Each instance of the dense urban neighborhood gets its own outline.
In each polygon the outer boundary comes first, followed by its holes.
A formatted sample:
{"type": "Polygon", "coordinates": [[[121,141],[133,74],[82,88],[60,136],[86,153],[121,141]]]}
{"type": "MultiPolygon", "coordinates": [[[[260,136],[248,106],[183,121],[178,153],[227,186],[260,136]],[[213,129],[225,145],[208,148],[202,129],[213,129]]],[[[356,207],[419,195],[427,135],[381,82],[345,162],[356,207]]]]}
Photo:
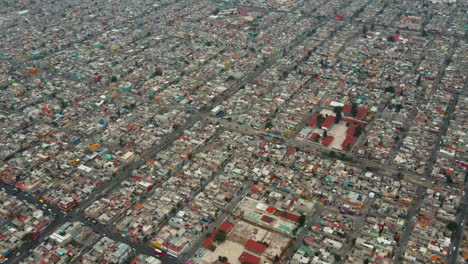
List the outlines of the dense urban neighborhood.
{"type": "Polygon", "coordinates": [[[0,0],[0,263],[29,264],[229,264],[468,264],[468,230],[464,225],[468,217],[468,2],[462,0],[83,0],[0,0]]]}

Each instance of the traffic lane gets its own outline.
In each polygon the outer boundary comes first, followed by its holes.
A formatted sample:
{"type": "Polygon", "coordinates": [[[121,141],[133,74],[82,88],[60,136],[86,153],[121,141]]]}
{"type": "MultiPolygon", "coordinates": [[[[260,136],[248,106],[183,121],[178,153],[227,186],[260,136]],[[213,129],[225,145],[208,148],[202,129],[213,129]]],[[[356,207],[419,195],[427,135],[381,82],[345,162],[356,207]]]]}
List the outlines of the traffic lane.
{"type": "Polygon", "coordinates": [[[121,242],[126,244],[133,248],[138,253],[155,257],[160,259],[164,263],[177,264],[181,263],[178,259],[167,255],[162,256],[157,253],[151,248],[146,244],[135,241],[119,232],[111,225],[102,224],[84,214],[77,214],[74,218],[89,227],[93,229],[98,235],[102,235],[107,237],[113,240],[121,242]]]}
{"type": "Polygon", "coordinates": [[[24,243],[23,245],[12,251],[10,255],[14,257],[9,259],[4,263],[8,264],[13,263],[17,263],[29,256],[33,249],[36,247],[52,234],[59,226],[63,225],[66,221],[64,217],[58,216],[50,223],[45,227],[45,229],[40,232],[37,237],[24,243]]]}
{"type": "Polygon", "coordinates": [[[458,257],[459,259],[459,253],[460,245],[463,239],[464,233],[464,223],[467,216],[468,210],[468,185],[465,185],[465,187],[463,193],[464,198],[463,201],[462,211],[459,215],[457,220],[457,224],[460,226],[458,234],[455,235],[455,237],[450,246],[449,256],[447,262],[450,264],[455,264],[458,257]]]}

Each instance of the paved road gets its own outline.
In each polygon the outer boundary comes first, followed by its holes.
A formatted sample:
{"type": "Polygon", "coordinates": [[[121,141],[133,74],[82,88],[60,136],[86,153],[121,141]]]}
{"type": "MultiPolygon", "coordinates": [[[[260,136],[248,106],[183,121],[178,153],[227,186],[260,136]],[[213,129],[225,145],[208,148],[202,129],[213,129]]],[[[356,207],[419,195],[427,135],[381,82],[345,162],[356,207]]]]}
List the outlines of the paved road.
{"type": "MultiPolygon", "coordinates": [[[[79,221],[93,229],[98,234],[102,236],[104,235],[114,240],[127,244],[133,248],[139,253],[155,256],[158,256],[152,249],[145,245],[137,243],[129,238],[121,235],[120,233],[116,232],[112,226],[98,224],[94,224],[91,220],[87,219],[85,215],[76,213],[74,214],[65,212],[61,210],[56,206],[45,201],[42,204],[37,197],[26,192],[16,192],[14,187],[10,185],[2,186],[9,195],[15,195],[17,199],[43,209],[44,213],[54,218],[54,220],[41,232],[37,238],[26,243],[21,247],[11,253],[10,256],[13,256],[5,263],[17,263],[30,255],[30,251],[39,245],[59,227],[67,222],[79,221]],[[17,252],[20,255],[16,256],[17,252]]],[[[160,258],[166,263],[179,263],[175,259],[168,256],[161,256],[160,258]]]]}
{"type": "Polygon", "coordinates": [[[402,257],[407,246],[409,238],[413,230],[416,216],[419,212],[420,208],[426,192],[426,188],[422,187],[423,186],[418,186],[416,193],[418,195],[416,199],[408,212],[403,229],[404,230],[400,237],[399,244],[395,252],[393,260],[397,263],[402,257]]]}
{"type": "Polygon", "coordinates": [[[459,228],[459,229],[458,233],[453,236],[453,239],[450,246],[448,259],[447,263],[450,264],[456,264],[457,262],[457,258],[462,257],[459,254],[460,246],[463,239],[463,233],[464,235],[465,226],[464,228],[466,218],[468,215],[468,185],[465,185],[464,189],[463,190],[463,200],[462,209],[458,216],[457,215],[456,223],[458,224],[459,228]]]}
{"type": "MultiPolygon", "coordinates": [[[[465,229],[464,225],[466,224],[465,221],[468,216],[468,173],[465,177],[463,192],[463,198],[461,207],[461,211],[457,217],[456,222],[458,225],[460,231],[454,236],[450,246],[449,254],[447,264],[456,264],[459,257],[459,253],[460,245],[463,239],[463,234],[465,229]]],[[[468,79],[465,83],[463,98],[468,94],[468,79]]]]}
{"type": "Polygon", "coordinates": [[[302,244],[304,239],[306,236],[310,231],[310,227],[315,223],[322,213],[324,209],[324,207],[319,205],[315,205],[313,209],[311,210],[307,216],[306,221],[304,225],[300,230],[296,236],[293,243],[290,246],[284,256],[280,257],[281,260],[284,260],[284,262],[289,261],[292,257],[295,254],[302,244]]]}
{"type": "MultiPolygon", "coordinates": [[[[269,58],[255,71],[250,74],[236,85],[233,89],[228,90],[225,94],[213,100],[206,110],[196,113],[178,129],[161,143],[154,146],[145,154],[134,162],[130,164],[120,173],[109,182],[104,184],[100,189],[92,194],[75,209],[68,213],[61,212],[55,205],[47,204],[44,212],[55,218],[36,239],[26,244],[12,253],[13,258],[8,263],[16,263],[28,255],[29,251],[40,243],[59,226],[68,221],[80,221],[91,227],[98,233],[127,244],[136,249],[139,254],[155,255],[150,247],[134,241],[116,232],[112,226],[103,226],[99,224],[94,224],[84,217],[82,213],[92,202],[106,196],[125,179],[131,176],[133,170],[144,164],[146,159],[167,148],[172,144],[173,140],[180,136],[184,130],[189,128],[195,123],[209,116],[209,108],[222,103],[225,99],[230,97],[238,91],[242,85],[252,82],[256,78],[266,69],[275,64],[279,56],[269,58]]],[[[399,256],[402,253],[409,237],[413,216],[417,214],[422,200],[425,187],[421,186],[417,189],[420,195],[408,215],[408,228],[400,241],[399,256]]],[[[246,187],[230,204],[226,211],[210,225],[210,230],[214,230],[224,219],[230,215],[248,189],[246,187]]],[[[309,150],[325,153],[331,151],[317,144],[307,144],[294,138],[284,140],[285,145],[303,148],[305,144],[309,150]]],[[[180,263],[191,257],[203,240],[201,236],[179,261],[168,257],[162,257],[163,263],[180,263]]],[[[44,208],[44,204],[39,202],[37,197],[21,192],[16,194],[17,198],[21,200],[39,207],[44,208]]],[[[379,164],[364,160],[354,160],[357,165],[376,167],[391,174],[397,172],[379,164]]],[[[456,249],[449,255],[449,263],[455,263],[461,238],[457,236],[452,243],[456,249]]],[[[291,50],[295,46],[302,42],[307,34],[303,34],[289,44],[286,50],[291,50]]],[[[300,231],[297,239],[292,248],[299,247],[306,233],[307,227],[300,231]]],[[[456,221],[461,224],[467,214],[468,206],[464,206],[456,221]]],[[[434,163],[436,155],[439,149],[440,141],[438,141],[431,154],[431,160],[430,165],[434,163]]],[[[449,114],[444,120],[441,136],[445,132],[449,118],[449,114]]],[[[454,97],[448,112],[452,114],[457,97],[454,97]]],[[[5,186],[6,191],[11,195],[15,192],[13,186],[5,186]]],[[[319,213],[308,218],[306,226],[314,222],[314,217],[318,217],[319,213]]],[[[468,204],[467,188],[465,185],[464,205],[468,204]]],[[[248,130],[241,133],[248,133],[257,134],[257,131],[248,130]]],[[[282,12],[283,11],[266,8],[265,11],[282,12]]],[[[415,180],[414,177],[419,177],[408,173],[409,179],[415,180]]],[[[285,259],[288,259],[288,255],[296,251],[292,249],[285,259]]],[[[41,103],[37,101],[30,104],[41,103]]],[[[317,212],[322,209],[318,207],[317,212]]],[[[365,213],[361,221],[367,214],[365,213]]]]}
{"type": "Polygon", "coordinates": [[[361,211],[359,216],[353,218],[354,224],[354,228],[350,234],[349,233],[344,244],[339,250],[337,253],[344,258],[338,263],[344,263],[347,259],[348,258],[344,256],[347,256],[350,252],[350,251],[353,246],[352,242],[354,238],[356,238],[359,234],[363,228],[365,224],[365,221],[370,211],[372,206],[377,198],[373,197],[375,198],[367,198],[363,205],[363,209],[361,211]]]}
{"type": "MultiPolygon", "coordinates": [[[[53,222],[41,233],[36,240],[25,244],[10,255],[14,256],[18,252],[24,252],[19,255],[9,260],[8,263],[17,263],[26,257],[29,250],[35,247],[54,231],[59,226],[68,221],[83,221],[92,227],[97,233],[101,233],[109,237],[118,241],[123,242],[136,249],[138,253],[156,256],[156,254],[147,246],[136,243],[118,234],[111,228],[104,226],[99,231],[98,226],[88,222],[84,219],[83,212],[91,203],[106,196],[125,179],[131,176],[131,172],[144,164],[146,159],[152,157],[157,153],[169,147],[174,140],[182,135],[183,131],[189,128],[194,124],[209,116],[209,110],[216,105],[218,105],[241,89],[242,86],[251,82],[267,69],[277,62],[279,56],[275,56],[269,58],[254,71],[238,82],[236,86],[215,99],[202,111],[196,113],[189,118],[185,123],[169,136],[161,143],[153,146],[142,157],[138,158],[132,163],[125,166],[123,171],[118,174],[110,181],[102,185],[98,190],[94,192],[68,213],[64,213],[55,205],[49,204],[48,207],[56,216],[53,222]]],[[[38,198],[31,195],[22,194],[16,196],[22,200],[38,206],[38,198]]],[[[288,47],[289,50],[300,43],[306,36],[299,37],[290,43],[288,47]]],[[[163,263],[178,263],[179,261],[165,257],[163,263]]],[[[13,188],[9,191],[13,192],[13,188]]]]}
{"type": "Polygon", "coordinates": [[[26,203],[30,204],[43,210],[45,214],[53,218],[53,221],[48,224],[40,233],[36,238],[28,242],[27,242],[17,249],[13,251],[10,255],[11,256],[6,263],[16,263],[20,260],[28,256],[31,250],[38,246],[42,241],[54,232],[57,228],[70,219],[59,209],[55,206],[51,205],[46,202],[42,203],[34,196],[24,192],[18,192],[18,189],[11,185],[2,185],[2,189],[3,187],[7,193],[26,203]]]}
{"type": "Polygon", "coordinates": [[[198,237],[192,244],[191,248],[186,251],[180,258],[180,263],[185,263],[192,258],[193,258],[196,252],[200,247],[203,242],[204,242],[206,238],[206,234],[212,233],[219,226],[230,216],[250,189],[253,184],[254,183],[250,180],[245,183],[240,191],[233,199],[225,209],[220,216],[217,217],[215,221],[211,223],[207,230],[203,231],[198,237]]]}

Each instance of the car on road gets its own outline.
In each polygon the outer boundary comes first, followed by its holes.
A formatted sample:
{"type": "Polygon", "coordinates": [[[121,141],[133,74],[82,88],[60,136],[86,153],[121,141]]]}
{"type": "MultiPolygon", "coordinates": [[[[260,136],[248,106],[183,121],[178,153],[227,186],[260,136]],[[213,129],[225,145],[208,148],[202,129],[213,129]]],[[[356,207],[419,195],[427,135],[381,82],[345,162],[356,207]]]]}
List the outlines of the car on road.
{"type": "Polygon", "coordinates": [[[161,256],[165,255],[165,252],[159,249],[154,249],[154,251],[157,255],[161,256]]]}

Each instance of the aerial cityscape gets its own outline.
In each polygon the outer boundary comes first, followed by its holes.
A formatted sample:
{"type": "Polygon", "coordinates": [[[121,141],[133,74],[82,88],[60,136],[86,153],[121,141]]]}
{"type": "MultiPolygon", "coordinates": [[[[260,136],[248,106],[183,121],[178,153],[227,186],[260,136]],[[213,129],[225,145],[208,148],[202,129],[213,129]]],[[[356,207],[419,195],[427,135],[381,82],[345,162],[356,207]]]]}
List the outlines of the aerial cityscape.
{"type": "Polygon", "coordinates": [[[468,264],[468,230],[464,225],[468,218],[468,1],[462,0],[60,0],[0,0],[0,263],[11,264],[325,264],[468,264]]]}

